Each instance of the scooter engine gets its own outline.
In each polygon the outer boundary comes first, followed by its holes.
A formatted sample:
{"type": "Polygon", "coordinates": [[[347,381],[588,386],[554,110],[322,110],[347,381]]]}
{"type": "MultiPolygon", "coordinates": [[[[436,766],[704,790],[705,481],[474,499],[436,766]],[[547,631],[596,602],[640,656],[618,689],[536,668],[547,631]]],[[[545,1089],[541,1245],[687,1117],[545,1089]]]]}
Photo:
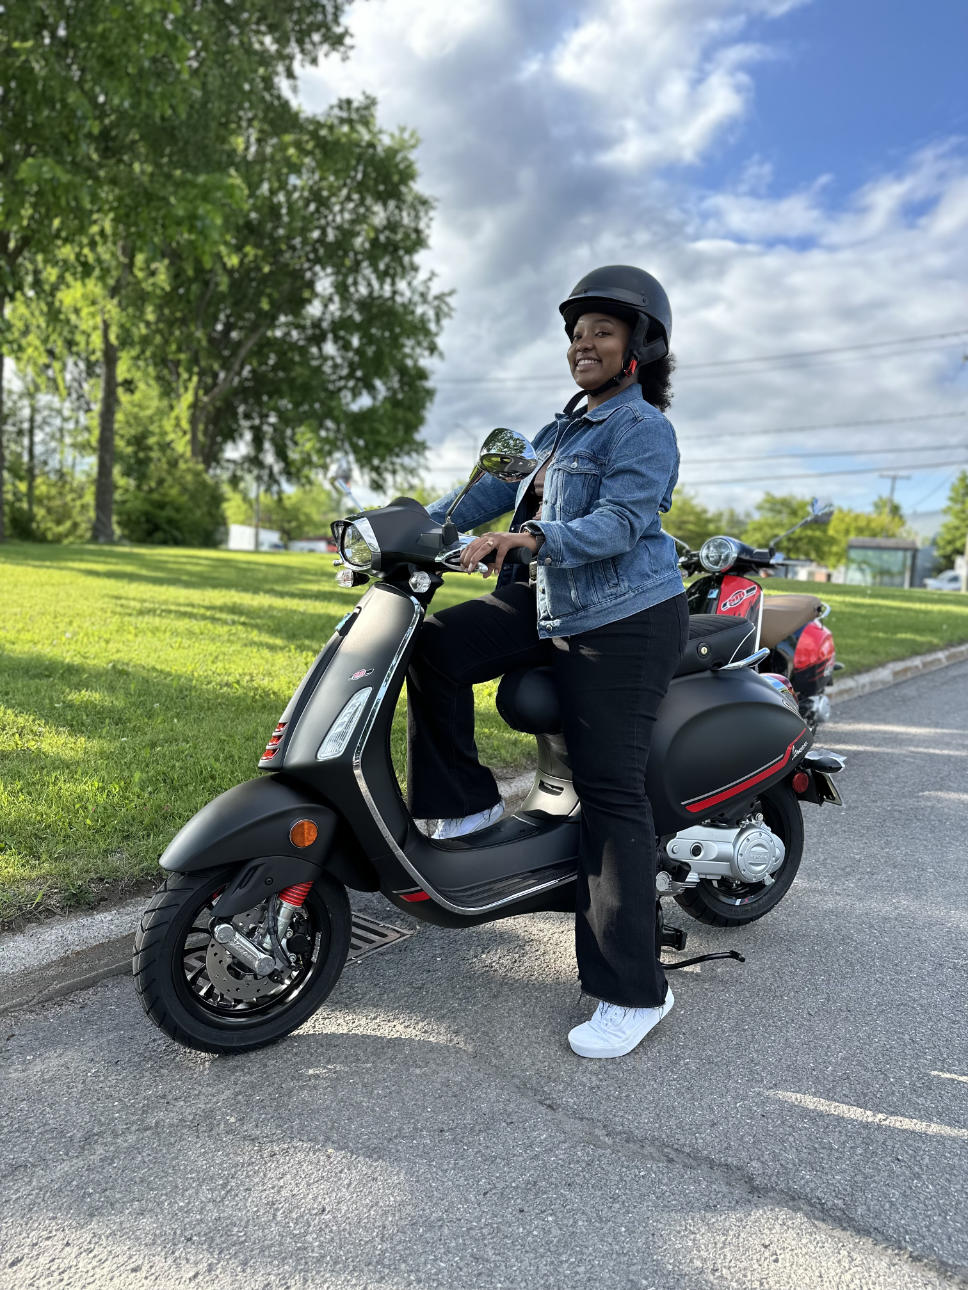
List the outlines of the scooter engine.
{"type": "Polygon", "coordinates": [[[765,825],[760,815],[735,828],[700,825],[681,831],[666,842],[665,850],[670,859],[688,864],[692,875],[699,879],[729,878],[746,883],[764,883],[782,864],[786,855],[783,842],[765,825]]]}
{"type": "Polygon", "coordinates": [[[831,716],[831,706],[829,698],[824,694],[805,697],[800,703],[800,710],[804,720],[814,728],[818,725],[829,721],[831,716]]]}

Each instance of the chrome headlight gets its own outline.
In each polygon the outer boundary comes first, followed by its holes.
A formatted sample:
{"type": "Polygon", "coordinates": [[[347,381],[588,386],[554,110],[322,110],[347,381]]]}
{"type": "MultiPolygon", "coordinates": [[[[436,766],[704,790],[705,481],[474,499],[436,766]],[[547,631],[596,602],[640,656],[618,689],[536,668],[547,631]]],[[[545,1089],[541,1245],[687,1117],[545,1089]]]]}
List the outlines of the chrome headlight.
{"type": "Polygon", "coordinates": [[[346,525],[342,532],[339,543],[339,554],[350,568],[366,571],[380,559],[380,549],[371,525],[367,519],[361,517],[346,525]]]}
{"type": "Polygon", "coordinates": [[[738,545],[730,538],[723,536],[714,536],[706,541],[700,549],[699,556],[700,562],[705,569],[714,573],[719,573],[728,570],[735,562],[739,554],[738,545]]]}

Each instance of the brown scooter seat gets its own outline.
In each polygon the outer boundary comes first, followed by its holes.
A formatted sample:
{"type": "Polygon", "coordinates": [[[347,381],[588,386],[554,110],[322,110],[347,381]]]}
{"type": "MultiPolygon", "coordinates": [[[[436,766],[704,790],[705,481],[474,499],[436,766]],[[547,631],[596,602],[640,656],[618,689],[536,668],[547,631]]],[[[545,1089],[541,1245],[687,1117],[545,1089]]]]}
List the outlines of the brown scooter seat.
{"type": "Polygon", "coordinates": [[[762,602],[762,619],[760,645],[773,648],[790,635],[823,613],[825,606],[815,595],[791,593],[779,593],[764,596],[762,602]]]}

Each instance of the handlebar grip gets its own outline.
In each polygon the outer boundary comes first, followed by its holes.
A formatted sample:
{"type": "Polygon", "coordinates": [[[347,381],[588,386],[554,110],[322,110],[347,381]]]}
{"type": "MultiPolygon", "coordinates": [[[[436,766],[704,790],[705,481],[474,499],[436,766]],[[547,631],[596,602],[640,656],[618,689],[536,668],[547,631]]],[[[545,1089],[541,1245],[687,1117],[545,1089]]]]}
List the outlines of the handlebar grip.
{"type": "Polygon", "coordinates": [[[515,564],[525,566],[529,565],[535,558],[535,553],[525,547],[515,547],[508,551],[505,557],[505,563],[515,564]]]}
{"type": "MultiPolygon", "coordinates": [[[[507,551],[504,558],[504,564],[528,566],[536,556],[527,547],[515,547],[507,551]]],[[[494,563],[497,553],[492,549],[482,562],[488,564],[494,563]]]]}

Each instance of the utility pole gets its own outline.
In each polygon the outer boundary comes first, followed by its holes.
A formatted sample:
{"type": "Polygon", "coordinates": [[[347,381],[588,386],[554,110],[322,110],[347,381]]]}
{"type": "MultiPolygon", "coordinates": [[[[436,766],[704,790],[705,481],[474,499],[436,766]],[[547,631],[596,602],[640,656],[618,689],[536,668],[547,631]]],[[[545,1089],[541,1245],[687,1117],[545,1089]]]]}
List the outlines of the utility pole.
{"type": "Polygon", "coordinates": [[[887,478],[891,480],[891,484],[889,494],[889,504],[885,518],[884,527],[882,536],[887,536],[889,527],[896,484],[897,479],[910,479],[911,475],[907,474],[891,473],[880,473],[879,478],[887,478]]]}

